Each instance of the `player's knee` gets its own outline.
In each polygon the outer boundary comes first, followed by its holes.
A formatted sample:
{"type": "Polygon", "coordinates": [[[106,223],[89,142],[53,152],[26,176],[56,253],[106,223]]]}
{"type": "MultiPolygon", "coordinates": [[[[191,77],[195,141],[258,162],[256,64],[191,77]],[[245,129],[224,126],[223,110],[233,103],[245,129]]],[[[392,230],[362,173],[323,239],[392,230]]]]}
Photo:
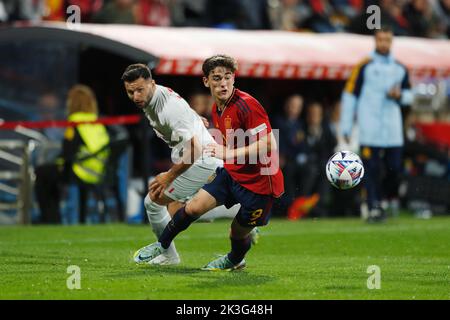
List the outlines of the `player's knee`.
{"type": "Polygon", "coordinates": [[[186,204],[185,210],[186,214],[194,216],[201,216],[205,211],[201,202],[193,200],[186,204]]]}
{"type": "Polygon", "coordinates": [[[167,203],[163,197],[158,197],[153,195],[149,193],[147,196],[151,201],[159,205],[163,206],[167,205],[167,203]]]}
{"type": "Polygon", "coordinates": [[[152,202],[157,203],[158,203],[158,198],[154,195],[149,193],[147,196],[152,202]]]}
{"type": "Polygon", "coordinates": [[[153,212],[159,212],[160,210],[161,205],[154,201],[153,200],[149,195],[147,195],[144,200],[144,206],[147,212],[147,213],[151,214],[153,212]]]}

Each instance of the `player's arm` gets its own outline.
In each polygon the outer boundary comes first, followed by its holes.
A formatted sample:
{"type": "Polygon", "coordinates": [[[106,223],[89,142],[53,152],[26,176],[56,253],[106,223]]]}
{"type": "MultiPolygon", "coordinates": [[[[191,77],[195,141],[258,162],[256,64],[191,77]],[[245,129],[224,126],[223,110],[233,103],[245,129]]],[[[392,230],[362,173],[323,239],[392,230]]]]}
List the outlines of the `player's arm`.
{"type": "Polygon", "coordinates": [[[356,109],[357,102],[360,94],[364,79],[363,78],[365,65],[370,61],[365,60],[354,68],[350,77],[347,81],[345,87],[344,91],[342,95],[341,104],[341,114],[339,127],[342,135],[348,144],[350,138],[353,125],[354,116],[356,109]]]}
{"type": "Polygon", "coordinates": [[[271,152],[277,149],[276,141],[274,136],[272,130],[268,116],[264,108],[255,100],[249,100],[247,106],[250,108],[251,112],[243,115],[243,125],[251,139],[249,145],[235,149],[233,157],[239,159],[256,159],[257,156],[266,156],[271,152]]]}
{"type": "Polygon", "coordinates": [[[413,104],[414,96],[412,89],[411,91],[411,86],[408,71],[405,66],[405,74],[404,74],[400,88],[400,95],[399,99],[402,106],[409,105],[413,104]]]}
{"type": "Polygon", "coordinates": [[[222,145],[219,145],[215,143],[209,144],[205,149],[206,153],[210,154],[212,156],[220,159],[225,161],[232,159],[242,159],[255,158],[260,155],[266,155],[277,148],[275,139],[272,132],[271,132],[261,137],[256,141],[246,146],[239,148],[233,149],[229,149],[222,145]]]}
{"type": "Polygon", "coordinates": [[[193,136],[191,139],[184,143],[185,145],[183,149],[183,155],[179,162],[175,164],[166,172],[164,172],[155,177],[155,179],[151,182],[149,186],[149,190],[150,194],[156,198],[160,198],[163,194],[165,189],[179,176],[184,172],[189,169],[192,165],[200,156],[202,152],[202,148],[197,137],[193,136]]]}
{"type": "Polygon", "coordinates": [[[255,159],[259,156],[267,156],[269,152],[273,151],[277,148],[276,141],[271,128],[268,116],[264,108],[255,100],[253,101],[248,101],[247,107],[250,107],[251,112],[241,114],[243,119],[242,128],[246,130],[246,135],[250,137],[250,141],[249,145],[234,149],[230,149],[220,146],[214,144],[209,146],[208,151],[214,156],[222,160],[235,159],[255,159]]]}

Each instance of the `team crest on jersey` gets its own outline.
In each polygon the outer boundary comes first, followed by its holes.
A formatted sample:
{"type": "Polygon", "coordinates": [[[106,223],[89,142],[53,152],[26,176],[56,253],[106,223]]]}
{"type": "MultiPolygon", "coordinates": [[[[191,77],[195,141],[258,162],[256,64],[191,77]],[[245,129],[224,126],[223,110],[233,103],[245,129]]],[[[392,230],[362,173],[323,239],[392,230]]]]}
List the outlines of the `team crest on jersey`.
{"type": "Polygon", "coordinates": [[[225,127],[225,129],[232,129],[232,120],[230,116],[227,116],[224,121],[225,127]]]}

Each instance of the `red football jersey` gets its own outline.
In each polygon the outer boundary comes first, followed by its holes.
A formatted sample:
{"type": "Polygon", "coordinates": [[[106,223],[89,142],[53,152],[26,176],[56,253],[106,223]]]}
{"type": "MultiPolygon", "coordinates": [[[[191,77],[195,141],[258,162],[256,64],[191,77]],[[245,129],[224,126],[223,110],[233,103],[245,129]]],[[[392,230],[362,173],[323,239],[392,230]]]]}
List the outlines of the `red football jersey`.
{"type": "MultiPolygon", "coordinates": [[[[267,113],[258,101],[249,94],[235,88],[231,96],[225,105],[224,109],[220,112],[217,107],[216,103],[214,103],[212,113],[212,119],[215,127],[220,129],[223,138],[221,142],[229,147],[231,143],[235,149],[256,141],[258,136],[261,137],[272,132],[272,130],[267,113]],[[246,139],[236,138],[236,135],[245,133],[246,139]]],[[[262,159],[258,158],[253,160],[245,159],[245,161],[224,161],[224,167],[234,180],[247,189],[257,194],[272,195],[279,198],[284,192],[284,179],[278,163],[278,159],[273,160],[270,153],[262,159]]]]}

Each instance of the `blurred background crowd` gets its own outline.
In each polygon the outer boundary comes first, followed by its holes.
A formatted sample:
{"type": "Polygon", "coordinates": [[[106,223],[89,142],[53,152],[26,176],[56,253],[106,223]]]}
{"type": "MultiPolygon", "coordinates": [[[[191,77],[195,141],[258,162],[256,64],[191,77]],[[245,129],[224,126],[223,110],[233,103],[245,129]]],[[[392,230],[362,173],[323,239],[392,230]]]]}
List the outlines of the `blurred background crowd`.
{"type": "Polygon", "coordinates": [[[109,23],[136,24],[169,27],[203,27],[250,30],[280,30],[306,32],[348,32],[368,35],[369,31],[366,27],[366,22],[369,15],[365,9],[372,5],[378,5],[381,11],[381,19],[392,26],[396,35],[435,38],[448,38],[450,34],[450,0],[253,0],[90,0],[0,0],[0,22],[6,23],[16,21],[38,21],[43,20],[66,21],[66,8],[71,5],[79,5],[82,15],[80,20],[84,23],[109,23]]]}

